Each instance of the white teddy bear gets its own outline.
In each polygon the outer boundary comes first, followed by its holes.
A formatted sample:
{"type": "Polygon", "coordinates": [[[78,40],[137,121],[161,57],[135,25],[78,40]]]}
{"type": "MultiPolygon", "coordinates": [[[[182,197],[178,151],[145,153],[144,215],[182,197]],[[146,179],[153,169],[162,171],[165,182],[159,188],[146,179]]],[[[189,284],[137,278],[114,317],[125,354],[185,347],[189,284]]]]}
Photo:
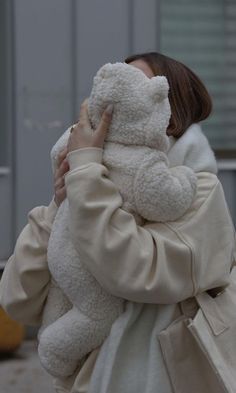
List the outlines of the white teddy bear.
{"type": "MultiPolygon", "coordinates": [[[[89,118],[94,129],[98,124],[102,113],[109,103],[114,105],[111,125],[105,142],[103,160],[104,164],[109,170],[109,176],[116,185],[123,198],[123,208],[133,214],[137,222],[142,225],[145,220],[163,222],[177,219],[191,206],[196,190],[196,176],[192,170],[183,166],[169,168],[166,154],[170,145],[166,133],[170,117],[170,107],[168,99],[168,84],[165,77],[157,76],[150,79],[139,69],[123,63],[105,64],[95,76],[92,90],[88,103],[89,118]]],[[[107,293],[87,270],[72,243],[69,231],[69,208],[67,198],[59,208],[52,229],[48,249],[48,265],[53,279],[44,311],[43,321],[39,334],[39,355],[42,364],[49,373],[58,377],[65,377],[71,375],[89,352],[101,345],[109,333],[113,322],[123,311],[124,301],[107,293]]],[[[51,153],[54,168],[59,151],[68,144],[69,128],[54,146],[51,153]]]]}

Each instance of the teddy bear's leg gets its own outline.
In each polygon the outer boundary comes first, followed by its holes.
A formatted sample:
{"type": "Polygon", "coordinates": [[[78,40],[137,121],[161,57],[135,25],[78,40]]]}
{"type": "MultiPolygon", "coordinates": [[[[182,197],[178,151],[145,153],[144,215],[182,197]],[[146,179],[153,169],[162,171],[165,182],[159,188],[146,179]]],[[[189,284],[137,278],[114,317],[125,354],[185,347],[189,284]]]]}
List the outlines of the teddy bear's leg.
{"type": "Polygon", "coordinates": [[[43,313],[42,323],[38,333],[38,337],[40,337],[41,333],[50,325],[67,312],[72,308],[72,304],[54,280],[52,278],[50,288],[44,308],[43,313]]]}
{"type": "Polygon", "coordinates": [[[75,307],[73,308],[44,330],[40,337],[38,351],[41,362],[44,368],[52,375],[58,377],[66,377],[72,374],[83,360],[84,356],[102,344],[106,337],[109,333],[112,323],[109,319],[93,320],[83,314],[75,307]]]}

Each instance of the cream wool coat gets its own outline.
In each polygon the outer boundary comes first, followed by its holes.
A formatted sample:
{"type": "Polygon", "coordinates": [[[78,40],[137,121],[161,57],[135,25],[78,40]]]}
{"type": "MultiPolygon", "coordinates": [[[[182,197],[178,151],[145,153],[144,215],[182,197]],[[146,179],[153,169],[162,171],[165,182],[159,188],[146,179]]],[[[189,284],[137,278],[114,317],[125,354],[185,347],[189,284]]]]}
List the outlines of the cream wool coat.
{"type": "MultiPolygon", "coordinates": [[[[181,314],[181,309],[177,303],[207,289],[224,285],[230,281],[230,270],[234,262],[234,230],[225,201],[222,187],[214,174],[207,172],[198,172],[198,191],[193,205],[183,217],[173,223],[147,223],[142,227],[138,227],[130,214],[121,209],[122,201],[117,189],[108,177],[108,170],[101,164],[102,154],[101,149],[83,149],[69,157],[71,169],[66,178],[67,191],[71,213],[71,229],[74,241],[82,251],[87,267],[105,289],[115,295],[127,299],[125,311],[114,323],[110,334],[101,348],[91,353],[80,371],[68,380],[54,382],[58,392],[121,393],[155,393],[173,393],[158,341],[158,334],[181,314]]],[[[47,244],[53,219],[56,213],[56,207],[53,202],[47,207],[39,207],[32,210],[29,215],[29,223],[22,232],[17,242],[15,250],[5,269],[0,288],[0,299],[3,306],[12,317],[30,324],[40,324],[43,307],[49,288],[50,278],[46,260],[47,244]]],[[[211,161],[211,169],[215,165],[211,161]]],[[[187,378],[184,374],[179,378],[187,378]]],[[[172,146],[173,150],[178,142],[172,146]]]]}
{"type": "MultiPolygon", "coordinates": [[[[170,117],[170,105],[168,99],[169,86],[165,76],[157,76],[150,79],[141,70],[123,63],[108,64],[101,67],[94,78],[92,91],[88,101],[88,114],[95,129],[98,125],[104,108],[109,102],[114,105],[112,120],[104,145],[103,162],[109,171],[109,177],[120,192],[123,202],[122,209],[131,212],[137,224],[142,225],[145,219],[159,222],[174,221],[185,213],[191,205],[196,191],[196,174],[188,167],[180,165],[170,169],[166,153],[169,146],[169,139],[166,132],[170,117]]],[[[73,374],[83,358],[94,349],[101,345],[109,334],[113,323],[123,311],[123,300],[113,296],[105,291],[85,267],[79,252],[72,244],[69,231],[69,211],[68,200],[65,199],[58,210],[51,232],[48,248],[48,264],[53,280],[44,310],[43,322],[39,332],[39,341],[38,352],[42,365],[51,375],[62,378],[73,374]]],[[[66,147],[70,133],[70,127],[55,144],[51,152],[52,163],[54,168],[61,149],[66,147]]]]}

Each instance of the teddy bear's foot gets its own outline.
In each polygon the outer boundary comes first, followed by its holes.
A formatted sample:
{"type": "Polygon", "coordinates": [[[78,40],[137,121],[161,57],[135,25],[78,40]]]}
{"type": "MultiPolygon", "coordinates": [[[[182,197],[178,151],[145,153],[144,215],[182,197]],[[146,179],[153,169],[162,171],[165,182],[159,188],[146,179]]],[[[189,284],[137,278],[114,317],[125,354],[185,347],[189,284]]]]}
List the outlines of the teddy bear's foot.
{"type": "Polygon", "coordinates": [[[50,348],[50,345],[46,345],[48,344],[47,340],[42,340],[39,344],[38,348],[38,352],[40,360],[41,363],[44,369],[51,375],[58,378],[68,377],[74,373],[75,369],[81,367],[83,363],[83,359],[81,360],[77,360],[76,363],[76,368],[74,362],[75,361],[72,362],[70,357],[68,356],[63,357],[63,356],[58,357],[57,354],[53,353],[50,348]]]}
{"type": "Polygon", "coordinates": [[[101,345],[109,333],[112,323],[108,319],[96,320],[92,320],[88,317],[80,312],[76,307],[74,307],[56,321],[46,328],[39,337],[38,353],[43,367],[52,375],[60,378],[67,377],[73,374],[85,356],[93,350],[101,345]]]}

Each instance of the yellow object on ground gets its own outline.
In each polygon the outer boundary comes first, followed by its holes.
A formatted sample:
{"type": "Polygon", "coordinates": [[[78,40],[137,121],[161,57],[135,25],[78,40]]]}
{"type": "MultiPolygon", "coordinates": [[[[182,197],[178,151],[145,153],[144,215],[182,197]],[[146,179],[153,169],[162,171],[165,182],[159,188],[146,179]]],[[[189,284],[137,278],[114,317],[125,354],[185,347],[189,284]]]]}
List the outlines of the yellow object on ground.
{"type": "Polygon", "coordinates": [[[25,330],[23,325],[11,319],[10,318],[0,306],[0,353],[3,352],[10,352],[16,350],[20,345],[24,337],[25,330]]]}

